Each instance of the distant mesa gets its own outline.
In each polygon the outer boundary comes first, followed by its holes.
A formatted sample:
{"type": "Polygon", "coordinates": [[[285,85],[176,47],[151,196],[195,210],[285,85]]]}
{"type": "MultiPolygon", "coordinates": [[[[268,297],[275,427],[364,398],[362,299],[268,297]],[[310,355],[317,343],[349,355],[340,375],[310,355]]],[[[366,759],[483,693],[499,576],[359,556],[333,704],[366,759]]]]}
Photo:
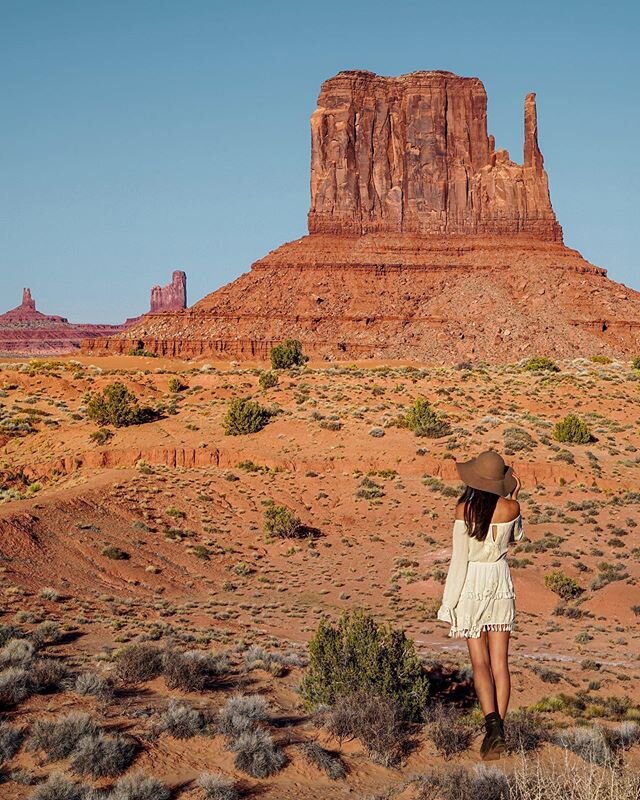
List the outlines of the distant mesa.
{"type": "MultiPolygon", "coordinates": [[[[94,340],[102,337],[116,335],[141,322],[145,315],[129,319],[120,325],[74,324],[61,316],[44,314],[37,310],[35,301],[29,288],[24,288],[21,304],[12,310],[0,315],[0,355],[26,356],[37,355],[59,355],[79,350],[83,340],[94,340]]],[[[151,291],[151,310],[155,313],[166,311],[174,312],[186,307],[186,273],[177,270],[173,274],[171,284],[164,287],[154,286],[151,291]]]]}
{"type": "Polygon", "coordinates": [[[292,336],[301,340],[308,354],[330,360],[366,357],[449,363],[465,360],[512,361],[532,353],[561,357],[636,354],[640,346],[640,293],[607,279],[605,270],[588,263],[577,251],[564,247],[562,230],[550,201],[548,178],[539,144],[535,93],[525,97],[523,162],[517,164],[487,131],[487,95],[481,80],[442,71],[421,71],[397,77],[385,77],[361,70],[340,72],[322,84],[316,109],[311,116],[311,199],[306,236],[277,248],[252,265],[251,270],[185,310],[154,312],[116,336],[84,341],[85,350],[99,354],[128,352],[133,339],[149,351],[168,356],[266,359],[272,345],[292,336]]]}

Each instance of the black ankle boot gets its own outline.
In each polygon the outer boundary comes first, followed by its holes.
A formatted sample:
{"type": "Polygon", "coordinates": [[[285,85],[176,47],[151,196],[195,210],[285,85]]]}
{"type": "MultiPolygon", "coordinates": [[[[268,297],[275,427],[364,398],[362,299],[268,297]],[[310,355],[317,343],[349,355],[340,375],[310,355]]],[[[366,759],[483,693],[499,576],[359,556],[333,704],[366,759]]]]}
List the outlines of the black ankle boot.
{"type": "Polygon", "coordinates": [[[504,735],[504,729],[502,720],[497,712],[492,712],[485,716],[485,724],[486,734],[481,745],[480,753],[483,760],[491,760],[499,758],[500,754],[505,751],[506,745],[504,735]]]}

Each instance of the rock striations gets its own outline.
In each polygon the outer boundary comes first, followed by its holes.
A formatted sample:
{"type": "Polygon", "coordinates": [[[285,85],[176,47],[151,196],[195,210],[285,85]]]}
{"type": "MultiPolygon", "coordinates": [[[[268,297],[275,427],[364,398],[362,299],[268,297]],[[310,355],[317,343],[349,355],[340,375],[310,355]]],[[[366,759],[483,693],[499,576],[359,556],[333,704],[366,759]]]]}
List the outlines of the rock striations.
{"type": "MultiPolygon", "coordinates": [[[[130,327],[142,322],[144,315],[126,320],[122,325],[74,324],[61,316],[44,314],[38,311],[30,289],[24,288],[21,306],[0,315],[0,354],[19,356],[42,355],[55,355],[69,353],[79,350],[82,343],[123,333],[130,327]]],[[[186,308],[186,273],[177,271],[173,273],[172,283],[165,287],[154,286],[151,291],[151,312],[158,313],[164,311],[177,311],[186,308]]]]}
{"type": "Polygon", "coordinates": [[[563,244],[562,231],[553,211],[538,136],[535,94],[528,94],[524,106],[524,159],[519,165],[487,133],[487,97],[481,81],[435,70],[389,78],[362,71],[342,72],[323,83],[311,123],[311,205],[308,217],[309,235],[280,247],[252,265],[251,270],[182,312],[153,313],[117,337],[87,341],[84,348],[96,353],[127,352],[133,344],[165,356],[267,359],[271,346],[289,336],[301,339],[308,354],[328,359],[366,357],[449,363],[462,360],[511,361],[532,353],[564,357],[604,354],[623,356],[640,351],[640,293],[607,279],[606,272],[563,244]]]}

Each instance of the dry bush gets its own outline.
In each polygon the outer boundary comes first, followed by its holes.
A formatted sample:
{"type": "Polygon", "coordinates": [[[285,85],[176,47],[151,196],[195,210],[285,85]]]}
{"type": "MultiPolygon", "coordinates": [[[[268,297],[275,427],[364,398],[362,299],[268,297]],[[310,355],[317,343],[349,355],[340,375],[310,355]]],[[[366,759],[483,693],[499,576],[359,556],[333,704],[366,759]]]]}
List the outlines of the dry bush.
{"type": "Polygon", "coordinates": [[[231,744],[230,749],[235,752],[234,766],[238,769],[253,777],[260,778],[269,777],[282,769],[286,762],[286,757],[281,749],[276,745],[268,732],[260,729],[242,732],[231,744]]]}
{"type": "Polygon", "coordinates": [[[265,721],[270,717],[270,711],[268,703],[262,695],[254,694],[252,695],[236,695],[229,697],[218,716],[218,728],[222,734],[231,738],[236,737],[255,728],[258,722],[265,721]]]}
{"type": "Polygon", "coordinates": [[[438,703],[427,709],[425,713],[426,731],[428,736],[434,744],[439,753],[447,759],[468,749],[473,737],[473,731],[459,710],[454,707],[438,703]]]}
{"type": "Polygon", "coordinates": [[[80,775],[89,775],[95,778],[110,777],[116,777],[126,770],[130,765],[135,757],[138,747],[136,740],[130,736],[118,733],[114,735],[109,735],[100,731],[94,734],[82,737],[78,742],[72,753],[71,770],[80,775]]]}
{"type": "Polygon", "coordinates": [[[222,775],[216,775],[209,773],[203,773],[195,783],[201,791],[205,800],[240,800],[241,795],[239,790],[235,786],[233,780],[222,775]]]}
{"type": "Polygon", "coordinates": [[[137,683],[153,679],[161,673],[163,665],[162,651],[156,646],[144,642],[129,645],[118,654],[116,662],[116,675],[125,683],[137,683]]]}
{"type": "Polygon", "coordinates": [[[87,713],[71,712],[70,713],[52,720],[42,719],[36,720],[31,727],[26,747],[33,752],[42,750],[50,761],[56,761],[67,757],[71,754],[82,737],[94,735],[97,731],[97,725],[87,713]]]}
{"type": "Polygon", "coordinates": [[[24,669],[15,667],[11,667],[0,671],[0,706],[10,707],[19,703],[30,695],[32,691],[28,672],[24,669]]]}
{"type": "Polygon", "coordinates": [[[111,681],[98,673],[92,672],[85,672],[78,675],[76,679],[74,688],[77,693],[83,696],[92,696],[102,702],[106,702],[113,698],[114,694],[114,690],[111,681]]]}
{"type": "Polygon", "coordinates": [[[210,679],[221,674],[228,668],[227,656],[195,651],[191,651],[183,653],[173,650],[168,650],[163,655],[163,673],[168,689],[179,689],[183,691],[202,691],[210,679]]]}
{"type": "Polygon", "coordinates": [[[84,800],[86,795],[86,789],[81,785],[70,781],[60,773],[53,773],[47,778],[46,782],[37,787],[31,795],[29,800],[84,800]]]}
{"type": "Polygon", "coordinates": [[[62,636],[59,624],[52,620],[46,620],[39,624],[30,635],[30,639],[37,650],[47,645],[54,644],[60,641],[62,636]]]}
{"type": "Polygon", "coordinates": [[[202,733],[206,730],[207,725],[207,721],[204,714],[200,711],[183,702],[172,699],[167,709],[161,716],[158,725],[159,729],[179,739],[186,739],[202,733]]]}
{"type": "Polygon", "coordinates": [[[147,777],[143,772],[136,772],[129,775],[126,775],[119,779],[109,797],[109,800],[169,800],[171,793],[167,787],[160,781],[152,777],[147,777]]]}
{"type": "Polygon", "coordinates": [[[472,772],[460,766],[441,773],[419,777],[414,781],[417,791],[417,800],[511,800],[507,778],[501,770],[495,767],[487,767],[479,764],[472,772]]]}
{"type": "Polygon", "coordinates": [[[397,763],[402,754],[406,734],[402,711],[398,703],[393,700],[364,692],[359,692],[339,697],[328,717],[327,727],[331,734],[339,741],[357,737],[362,743],[372,761],[387,766],[397,763]]]}
{"type": "Polygon", "coordinates": [[[345,778],[347,773],[346,767],[339,754],[327,750],[316,742],[307,742],[300,745],[300,750],[305,758],[312,764],[322,771],[332,780],[336,780],[345,778]]]}
{"type": "Polygon", "coordinates": [[[538,749],[542,743],[549,739],[549,734],[540,716],[525,709],[521,709],[509,714],[505,723],[505,738],[508,753],[520,751],[527,753],[538,749]]]}
{"type": "Polygon", "coordinates": [[[12,667],[23,668],[28,668],[33,660],[35,650],[33,644],[29,641],[25,639],[14,638],[7,641],[5,645],[0,650],[0,669],[4,669],[12,667]]]}
{"type": "Polygon", "coordinates": [[[46,658],[40,658],[33,661],[30,669],[30,673],[29,677],[32,689],[35,693],[42,693],[56,691],[64,688],[69,678],[69,670],[62,662],[56,659],[46,658]]]}
{"type": "Polygon", "coordinates": [[[0,721],[0,768],[7,761],[13,757],[20,747],[25,735],[23,730],[15,727],[4,721],[0,721]]]}

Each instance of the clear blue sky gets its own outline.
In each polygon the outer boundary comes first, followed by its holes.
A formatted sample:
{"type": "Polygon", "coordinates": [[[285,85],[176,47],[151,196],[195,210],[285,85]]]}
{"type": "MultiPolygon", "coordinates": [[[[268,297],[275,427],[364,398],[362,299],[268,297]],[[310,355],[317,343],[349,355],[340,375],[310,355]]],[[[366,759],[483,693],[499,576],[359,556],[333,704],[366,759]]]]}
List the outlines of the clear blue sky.
{"type": "Polygon", "coordinates": [[[489,129],[518,162],[522,157],[522,104],[527,91],[537,91],[540,141],[550,179],[552,199],[568,245],[609,271],[609,276],[639,290],[640,74],[638,3],[564,0],[529,2],[467,2],[387,0],[265,1],[168,0],[0,0],[0,311],[16,306],[23,286],[31,287],[41,310],[66,315],[73,321],[116,322],[147,309],[150,285],[167,282],[173,268],[187,270],[191,303],[239,275],[268,251],[305,233],[309,196],[309,121],[321,81],[343,69],[363,68],[390,76],[420,69],[444,69],[483,79],[489,95],[489,129]]]}

